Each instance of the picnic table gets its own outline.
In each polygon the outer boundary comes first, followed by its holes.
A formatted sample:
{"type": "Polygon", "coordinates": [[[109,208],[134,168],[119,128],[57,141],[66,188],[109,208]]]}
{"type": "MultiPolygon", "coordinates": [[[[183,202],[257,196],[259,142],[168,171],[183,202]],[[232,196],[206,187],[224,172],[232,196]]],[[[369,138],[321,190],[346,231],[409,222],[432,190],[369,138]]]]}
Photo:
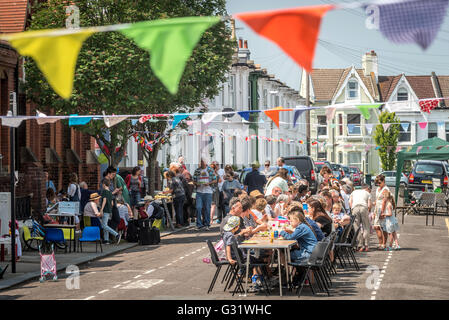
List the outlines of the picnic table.
{"type": "MultiPolygon", "coordinates": [[[[268,237],[255,236],[250,239],[241,243],[239,246],[240,249],[245,249],[249,250],[254,249],[258,249],[277,250],[278,254],[279,283],[280,292],[280,296],[282,296],[282,280],[280,254],[280,250],[284,250],[285,264],[287,271],[287,283],[290,283],[289,277],[288,266],[288,262],[290,262],[290,250],[293,245],[297,244],[297,240],[282,240],[276,239],[271,243],[268,237]]],[[[250,255],[248,252],[247,256],[246,267],[246,273],[245,296],[246,296],[248,289],[248,278],[250,259],[250,255]]]]}

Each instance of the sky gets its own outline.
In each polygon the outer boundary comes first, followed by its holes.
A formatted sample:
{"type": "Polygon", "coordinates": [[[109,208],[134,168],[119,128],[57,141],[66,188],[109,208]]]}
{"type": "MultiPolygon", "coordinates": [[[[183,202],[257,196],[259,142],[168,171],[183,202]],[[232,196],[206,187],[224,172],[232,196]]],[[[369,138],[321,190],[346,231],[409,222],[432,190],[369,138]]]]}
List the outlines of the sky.
{"type": "MultiPolygon", "coordinates": [[[[379,31],[366,28],[365,24],[366,16],[362,8],[348,10],[333,10],[328,12],[322,21],[318,44],[316,48],[313,68],[345,68],[353,65],[357,68],[361,68],[362,55],[366,52],[373,50],[378,54],[379,75],[397,75],[403,73],[407,75],[429,75],[433,70],[438,75],[449,75],[449,20],[447,12],[440,30],[431,46],[425,51],[415,44],[395,44],[384,38],[379,31]]],[[[289,58],[277,45],[266,39],[259,36],[242,22],[236,19],[236,36],[248,41],[252,60],[277,78],[298,91],[302,69],[289,58]]],[[[227,9],[229,14],[275,9],[301,7],[299,6],[317,5],[361,1],[323,0],[227,0],[227,9]]]]}

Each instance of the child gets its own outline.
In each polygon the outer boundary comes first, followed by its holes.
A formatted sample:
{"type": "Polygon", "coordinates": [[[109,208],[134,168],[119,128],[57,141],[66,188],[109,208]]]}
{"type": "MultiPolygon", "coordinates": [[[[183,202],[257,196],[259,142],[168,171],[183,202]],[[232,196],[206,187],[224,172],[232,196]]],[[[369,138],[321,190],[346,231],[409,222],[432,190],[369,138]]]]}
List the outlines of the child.
{"type": "Polygon", "coordinates": [[[385,219],[381,220],[381,226],[384,233],[385,239],[385,245],[390,238],[390,245],[385,247],[385,251],[398,250],[401,248],[398,243],[397,233],[396,233],[399,229],[399,225],[396,218],[394,209],[396,208],[394,199],[392,193],[388,193],[386,205],[385,215],[385,219]],[[393,247],[393,241],[394,240],[395,244],[393,247]],[[385,235],[386,232],[386,237],[385,235]]]}
{"type": "Polygon", "coordinates": [[[339,202],[333,204],[331,216],[332,216],[333,221],[335,229],[335,230],[339,231],[338,232],[339,235],[343,229],[343,225],[344,226],[350,222],[350,217],[343,212],[342,208],[342,204],[339,202]]]}
{"type": "MultiPolygon", "coordinates": [[[[231,245],[234,243],[238,244],[238,238],[236,237],[236,233],[239,229],[240,223],[240,218],[237,216],[230,216],[223,228],[223,232],[222,239],[226,248],[226,257],[230,264],[234,265],[237,263],[235,254],[232,249],[231,245]]],[[[252,278],[253,286],[252,292],[259,291],[262,287],[261,276],[258,274],[262,274],[255,267],[253,270],[253,274],[252,278]]],[[[255,263],[256,259],[252,256],[250,256],[250,263],[255,263]]],[[[246,260],[246,256],[245,252],[242,252],[245,260],[246,260]]]]}

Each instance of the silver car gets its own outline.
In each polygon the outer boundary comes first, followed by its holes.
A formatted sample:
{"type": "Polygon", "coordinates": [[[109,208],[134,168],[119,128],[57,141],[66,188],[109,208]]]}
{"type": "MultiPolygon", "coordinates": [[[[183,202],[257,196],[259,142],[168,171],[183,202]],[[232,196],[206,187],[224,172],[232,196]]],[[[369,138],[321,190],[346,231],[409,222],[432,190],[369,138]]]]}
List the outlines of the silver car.
{"type": "MultiPolygon", "coordinates": [[[[387,186],[391,187],[395,187],[396,183],[396,171],[385,171],[380,173],[385,176],[385,182],[387,186]]],[[[407,185],[408,178],[407,177],[404,173],[401,173],[400,185],[407,185]]]]}

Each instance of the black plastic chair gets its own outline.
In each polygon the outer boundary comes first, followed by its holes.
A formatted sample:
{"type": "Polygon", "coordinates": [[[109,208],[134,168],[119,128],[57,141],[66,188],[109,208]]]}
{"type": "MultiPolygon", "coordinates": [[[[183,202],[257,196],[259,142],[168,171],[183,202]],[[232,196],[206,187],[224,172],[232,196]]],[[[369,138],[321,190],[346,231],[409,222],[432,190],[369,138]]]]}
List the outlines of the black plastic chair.
{"type": "Polygon", "coordinates": [[[334,262],[335,263],[337,259],[339,260],[341,267],[345,269],[346,268],[346,264],[345,259],[344,261],[345,256],[341,251],[339,245],[342,244],[348,243],[348,239],[351,231],[353,227],[353,220],[351,217],[351,222],[347,225],[344,228],[340,236],[335,242],[335,246],[334,255],[335,255],[334,262]]]}
{"type": "Polygon", "coordinates": [[[298,263],[296,262],[290,262],[289,265],[294,267],[297,272],[302,275],[299,281],[297,292],[299,298],[306,280],[308,280],[313,294],[315,295],[315,291],[311,280],[309,276],[310,270],[313,274],[315,279],[318,286],[321,291],[326,291],[329,297],[330,295],[323,272],[324,262],[326,257],[329,253],[329,249],[332,243],[328,241],[322,241],[317,243],[311,255],[307,261],[298,263]]]}
{"type": "Polygon", "coordinates": [[[220,261],[218,257],[218,255],[211,241],[210,240],[206,240],[211,256],[212,263],[216,266],[216,271],[207,292],[209,294],[213,289],[222,267],[226,265],[227,267],[227,271],[226,269],[225,275],[225,277],[228,272],[228,269],[231,268],[231,264],[227,261],[220,261]]]}
{"type": "Polygon", "coordinates": [[[354,234],[350,243],[346,242],[347,243],[336,243],[335,245],[338,250],[340,256],[341,254],[342,258],[347,257],[350,265],[351,263],[351,259],[357,271],[361,271],[355,257],[354,252],[355,247],[356,249],[357,242],[357,238],[360,232],[361,228],[360,226],[354,233],[354,234]]]}

